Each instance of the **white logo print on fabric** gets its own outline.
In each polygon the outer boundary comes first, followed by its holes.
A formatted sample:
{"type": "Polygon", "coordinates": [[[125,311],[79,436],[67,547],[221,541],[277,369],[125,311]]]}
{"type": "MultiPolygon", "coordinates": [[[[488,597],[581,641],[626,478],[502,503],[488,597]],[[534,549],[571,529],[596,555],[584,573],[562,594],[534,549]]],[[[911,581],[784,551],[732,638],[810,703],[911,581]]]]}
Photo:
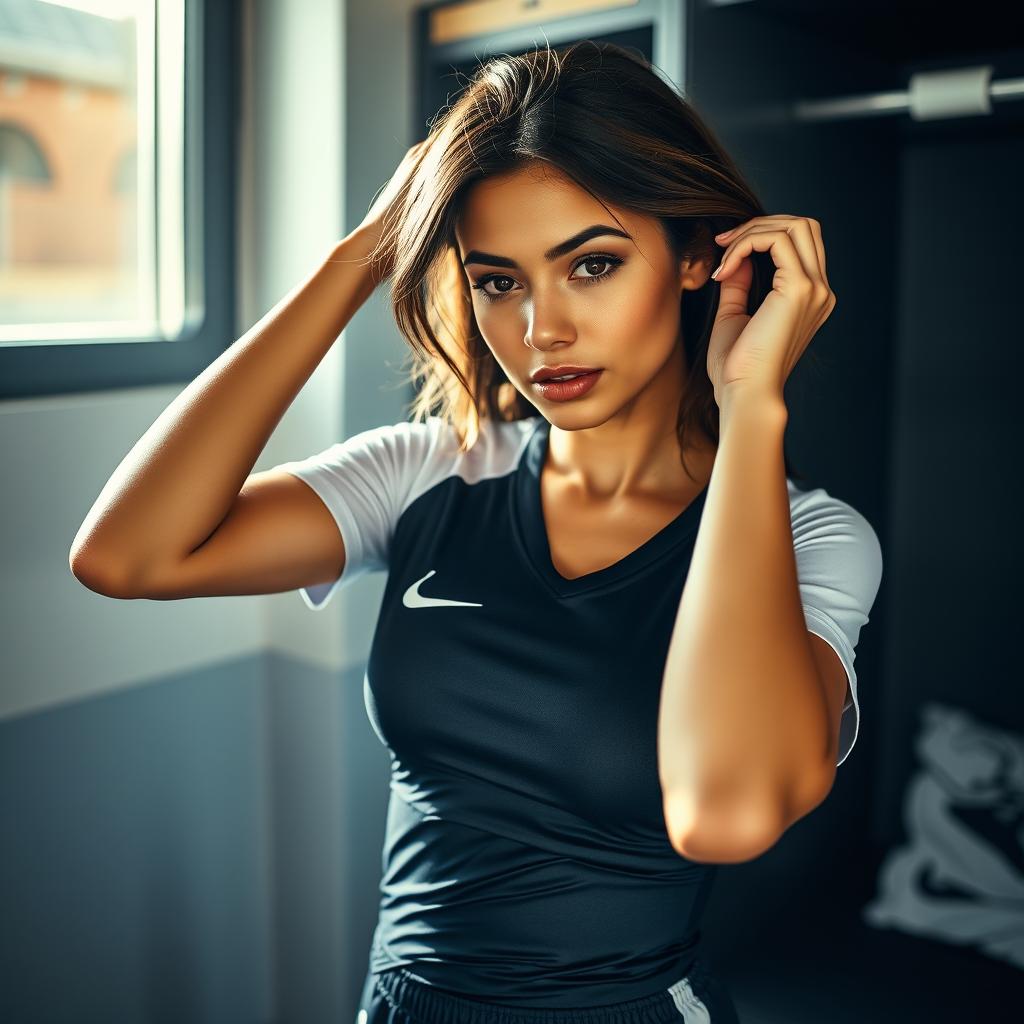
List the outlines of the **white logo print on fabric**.
{"type": "Polygon", "coordinates": [[[697,995],[691,986],[689,978],[685,977],[676,982],[667,990],[671,996],[685,1024],[711,1024],[712,1019],[708,1007],[697,995]]]}
{"type": "Polygon", "coordinates": [[[967,709],[931,701],[921,708],[921,729],[913,744],[921,766],[909,780],[903,798],[905,843],[889,851],[879,870],[879,893],[861,912],[863,920],[872,927],[896,929],[959,946],[970,946],[980,953],[1024,968],[1024,735],[979,720],[967,709]]]}
{"type": "Polygon", "coordinates": [[[420,608],[438,606],[454,606],[483,607],[480,603],[428,597],[420,594],[419,589],[420,585],[436,573],[436,569],[431,571],[407,588],[403,596],[403,603],[406,608],[420,608]]]}

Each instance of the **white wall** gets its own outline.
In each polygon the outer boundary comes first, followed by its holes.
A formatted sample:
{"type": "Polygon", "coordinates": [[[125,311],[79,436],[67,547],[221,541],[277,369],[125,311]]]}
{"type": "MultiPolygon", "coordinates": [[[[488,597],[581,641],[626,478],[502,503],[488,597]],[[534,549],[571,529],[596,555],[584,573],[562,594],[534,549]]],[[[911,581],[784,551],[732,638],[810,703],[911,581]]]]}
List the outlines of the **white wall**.
{"type": "MultiPolygon", "coordinates": [[[[187,1019],[352,1020],[375,921],[387,784],[387,755],[366,720],[360,683],[385,579],[382,573],[357,580],[320,613],[308,610],[298,593],[169,601],[120,601],[93,594],[68,569],[69,548],[89,508],[120,460],[188,383],[0,403],[0,472],[2,476],[0,698],[1,820],[18,822],[4,865],[25,883],[0,924],[0,944],[19,951],[19,985],[5,996],[39,1010],[31,978],[52,977],[49,1010],[65,1016],[64,1003],[94,1019],[147,1019],[161,1007],[187,1019]],[[117,966],[89,988],[82,996],[97,963],[117,966]],[[152,886],[152,899],[136,899],[139,878],[152,886]]],[[[240,174],[237,184],[240,289],[234,338],[239,337],[315,266],[330,245],[354,228],[413,140],[406,137],[411,99],[411,3],[392,0],[245,0],[240,174]]],[[[307,455],[370,426],[404,419],[408,391],[395,386],[405,352],[382,289],[361,309],[281,421],[254,470],[307,455]]]]}
{"type": "MultiPolygon", "coordinates": [[[[0,668],[0,720],[129,687],[266,648],[306,658],[323,667],[340,668],[364,661],[383,586],[382,574],[357,581],[321,613],[308,610],[297,594],[212,598],[168,602],[111,600],[88,591],[68,570],[68,551],[90,506],[124,455],[188,382],[175,385],[0,402],[0,477],[4,482],[4,530],[0,532],[0,605],[4,613],[0,668]]],[[[242,47],[246,76],[238,189],[240,295],[235,338],[240,336],[312,269],[326,247],[355,226],[412,141],[406,137],[411,93],[410,3],[363,0],[246,0],[250,37],[242,47]]],[[[404,350],[381,288],[358,314],[285,415],[254,469],[301,457],[362,429],[403,418],[407,391],[395,387],[404,350]]]]}

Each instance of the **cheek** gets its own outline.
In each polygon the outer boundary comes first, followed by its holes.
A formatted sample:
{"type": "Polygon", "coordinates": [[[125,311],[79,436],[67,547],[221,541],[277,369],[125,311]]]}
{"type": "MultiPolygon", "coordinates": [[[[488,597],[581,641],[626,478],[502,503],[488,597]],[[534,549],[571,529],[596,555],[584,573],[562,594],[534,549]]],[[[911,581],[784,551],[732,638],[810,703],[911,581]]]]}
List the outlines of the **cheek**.
{"type": "Polygon", "coordinates": [[[662,288],[641,298],[635,308],[635,320],[637,332],[647,339],[650,347],[656,352],[655,358],[663,358],[669,354],[678,342],[681,325],[681,300],[679,294],[671,289],[662,288]]]}
{"type": "Polygon", "coordinates": [[[602,285],[593,286],[592,291],[602,293],[594,296],[581,311],[589,325],[603,325],[619,334],[624,332],[640,337],[670,322],[673,316],[678,316],[678,300],[661,280],[647,274],[633,276],[629,280],[618,284],[610,282],[607,287],[602,285]]]}
{"type": "Polygon", "coordinates": [[[510,381],[516,380],[517,376],[521,371],[522,355],[525,351],[521,332],[517,340],[507,329],[503,332],[492,327],[488,327],[478,321],[478,328],[491,354],[510,381]]]}
{"type": "Polygon", "coordinates": [[[532,363],[530,356],[536,354],[530,352],[525,343],[525,339],[528,329],[528,320],[521,311],[513,310],[511,301],[507,301],[493,311],[476,311],[476,324],[480,334],[491,353],[510,379],[515,380],[524,362],[532,363]]]}
{"type": "Polygon", "coordinates": [[[680,325],[680,311],[677,298],[662,289],[649,289],[620,298],[604,307],[594,321],[594,328],[599,335],[609,339],[626,339],[615,343],[616,350],[630,349],[642,349],[644,361],[657,362],[671,350],[677,339],[680,325]]]}

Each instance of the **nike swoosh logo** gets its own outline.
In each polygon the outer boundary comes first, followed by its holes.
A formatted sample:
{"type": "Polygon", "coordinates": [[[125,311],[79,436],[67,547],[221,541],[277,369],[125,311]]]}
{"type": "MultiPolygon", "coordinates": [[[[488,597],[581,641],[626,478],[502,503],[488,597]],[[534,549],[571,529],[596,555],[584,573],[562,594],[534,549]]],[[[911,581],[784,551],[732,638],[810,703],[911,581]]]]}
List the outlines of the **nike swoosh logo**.
{"type": "Polygon", "coordinates": [[[408,587],[403,596],[403,603],[406,608],[419,608],[437,606],[459,606],[482,607],[482,604],[478,603],[428,597],[420,594],[419,589],[420,585],[436,573],[436,570],[432,570],[423,577],[408,587]]]}

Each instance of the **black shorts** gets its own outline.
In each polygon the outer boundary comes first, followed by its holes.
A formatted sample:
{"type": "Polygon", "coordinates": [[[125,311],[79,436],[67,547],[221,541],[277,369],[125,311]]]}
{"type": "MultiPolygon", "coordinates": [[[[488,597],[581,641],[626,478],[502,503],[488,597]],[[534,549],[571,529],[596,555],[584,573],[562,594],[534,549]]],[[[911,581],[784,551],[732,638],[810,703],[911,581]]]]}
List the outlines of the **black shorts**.
{"type": "Polygon", "coordinates": [[[705,962],[698,958],[691,971],[668,988],[645,997],[608,1005],[575,1009],[514,1007],[463,998],[423,983],[401,967],[377,974],[367,972],[355,1024],[740,1024],[737,1012],[728,992],[718,979],[710,973],[705,962]]]}

